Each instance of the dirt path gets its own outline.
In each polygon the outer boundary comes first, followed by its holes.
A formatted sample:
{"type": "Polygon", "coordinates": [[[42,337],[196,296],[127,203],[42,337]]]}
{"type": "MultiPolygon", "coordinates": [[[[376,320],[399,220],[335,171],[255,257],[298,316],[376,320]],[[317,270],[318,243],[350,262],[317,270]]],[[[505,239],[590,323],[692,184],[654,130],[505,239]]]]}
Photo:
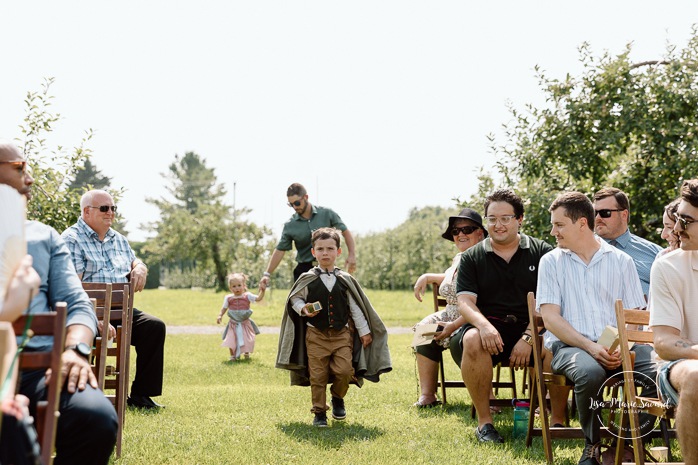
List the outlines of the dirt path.
{"type": "MultiPolygon", "coordinates": [[[[171,335],[182,334],[218,334],[222,332],[222,326],[217,326],[212,325],[208,326],[167,326],[167,333],[171,335]]],[[[392,328],[388,328],[388,334],[406,334],[412,332],[412,328],[408,327],[396,327],[392,328]]],[[[279,334],[279,327],[261,326],[259,327],[261,334],[279,334]]]]}

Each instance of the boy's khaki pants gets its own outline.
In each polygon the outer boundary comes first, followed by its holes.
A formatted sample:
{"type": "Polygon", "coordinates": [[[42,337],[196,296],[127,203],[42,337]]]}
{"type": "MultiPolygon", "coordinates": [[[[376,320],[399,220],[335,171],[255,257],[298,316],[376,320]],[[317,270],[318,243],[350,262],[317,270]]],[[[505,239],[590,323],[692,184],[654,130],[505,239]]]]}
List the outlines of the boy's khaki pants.
{"type": "Polygon", "coordinates": [[[322,331],[312,327],[307,327],[306,338],[306,345],[310,378],[312,402],[311,413],[321,413],[329,410],[326,401],[326,388],[331,375],[333,380],[330,390],[332,397],[344,398],[354,373],[352,365],[352,351],[353,339],[352,334],[347,326],[340,330],[330,329],[322,331]]]}

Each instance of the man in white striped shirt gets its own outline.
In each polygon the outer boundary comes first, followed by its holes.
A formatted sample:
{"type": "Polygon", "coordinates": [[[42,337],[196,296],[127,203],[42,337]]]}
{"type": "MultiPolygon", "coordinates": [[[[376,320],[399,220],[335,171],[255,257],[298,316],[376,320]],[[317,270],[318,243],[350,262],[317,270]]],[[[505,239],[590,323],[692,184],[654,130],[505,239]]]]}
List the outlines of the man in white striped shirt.
{"type": "MultiPolygon", "coordinates": [[[[568,192],[559,195],[550,207],[552,228],[551,233],[557,240],[558,248],[541,258],[537,288],[537,301],[547,329],[545,346],[553,352],[552,367],[554,372],[563,374],[573,382],[581,425],[585,435],[586,443],[579,465],[598,465],[600,461],[600,422],[597,415],[600,388],[608,377],[621,367],[619,352],[612,353],[596,342],[607,325],[617,326],[614,311],[615,300],[621,298],[626,308],[644,308],[645,302],[639,277],[632,258],[594,236],[594,208],[590,200],[582,193],[568,192]]],[[[650,360],[651,346],[636,345],[633,349],[636,353],[636,371],[655,379],[656,370],[650,360]]],[[[646,389],[644,395],[656,394],[646,389]]]]}

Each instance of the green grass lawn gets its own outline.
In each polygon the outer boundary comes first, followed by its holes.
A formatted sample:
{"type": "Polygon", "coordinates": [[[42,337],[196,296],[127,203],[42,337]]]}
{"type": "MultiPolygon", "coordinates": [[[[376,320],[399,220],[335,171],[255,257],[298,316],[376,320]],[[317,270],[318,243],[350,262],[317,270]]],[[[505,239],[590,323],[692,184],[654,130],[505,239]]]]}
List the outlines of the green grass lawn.
{"type": "MultiPolygon", "coordinates": [[[[127,411],[122,457],[115,464],[350,464],[545,464],[540,437],[535,439],[532,448],[526,448],[523,440],[511,440],[513,419],[511,408],[495,417],[495,425],[507,440],[502,445],[481,445],[474,437],[475,420],[471,419],[469,398],[465,389],[449,389],[449,403],[444,409],[418,410],[411,406],[419,394],[415,363],[410,344],[411,334],[391,335],[389,341],[394,369],[375,384],[368,382],[361,389],[351,386],[346,399],[347,421],[330,423],[330,428],[319,429],[311,427],[310,388],[290,387],[288,372],[274,368],[278,336],[264,333],[257,337],[256,349],[250,361],[228,363],[228,349],[220,347],[220,335],[179,334],[167,336],[164,393],[158,400],[168,406],[159,413],[146,413],[136,410],[127,411]]],[[[179,291],[147,291],[136,296],[137,306],[164,319],[170,325],[213,325],[223,297],[221,292],[179,291]]],[[[429,312],[429,303],[418,304],[410,292],[368,291],[369,295],[389,326],[409,326],[429,312]]],[[[254,307],[257,324],[277,326],[286,292],[276,290],[270,299],[254,307]]],[[[553,442],[556,464],[576,464],[582,452],[582,441],[558,441],[553,442]]],[[[447,378],[458,378],[460,374],[447,353],[447,378]]]]}
{"type": "MultiPolygon", "coordinates": [[[[134,302],[136,307],[150,313],[156,314],[169,325],[215,325],[216,318],[222,306],[223,299],[226,293],[207,290],[181,290],[146,290],[135,295],[134,302]]],[[[412,292],[404,291],[366,290],[367,295],[383,320],[388,327],[411,326],[433,311],[431,294],[427,294],[422,303],[416,300],[412,292]]],[[[284,306],[289,290],[271,289],[260,303],[253,303],[251,307],[254,312],[253,319],[259,326],[279,326],[284,306]]],[[[250,289],[255,294],[257,289],[250,289]]]]}

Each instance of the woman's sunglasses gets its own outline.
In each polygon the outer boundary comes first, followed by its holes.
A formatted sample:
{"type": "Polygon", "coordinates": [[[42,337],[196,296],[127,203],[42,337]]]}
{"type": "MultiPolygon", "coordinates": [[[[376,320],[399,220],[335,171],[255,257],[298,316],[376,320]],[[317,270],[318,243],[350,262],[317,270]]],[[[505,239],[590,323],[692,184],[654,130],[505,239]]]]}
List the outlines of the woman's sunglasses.
{"type": "Polygon", "coordinates": [[[463,227],[453,227],[451,230],[451,234],[454,236],[458,236],[461,232],[465,234],[466,235],[468,235],[481,228],[474,226],[465,226],[463,227]]]}

